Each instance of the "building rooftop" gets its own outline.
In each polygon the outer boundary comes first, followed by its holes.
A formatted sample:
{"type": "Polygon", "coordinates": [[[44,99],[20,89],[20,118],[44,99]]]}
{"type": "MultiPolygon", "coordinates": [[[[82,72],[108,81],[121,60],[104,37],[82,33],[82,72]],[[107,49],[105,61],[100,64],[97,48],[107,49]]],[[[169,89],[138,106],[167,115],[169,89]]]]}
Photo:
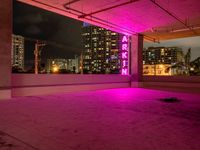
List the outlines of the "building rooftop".
{"type": "Polygon", "coordinates": [[[4,150],[9,148],[13,150],[115,150],[151,150],[155,149],[162,150],[199,150],[200,130],[200,94],[163,91],[159,90],[132,88],[125,88],[123,89],[114,89],[66,94],[62,94],[43,96],[35,96],[15,98],[8,101],[0,101],[0,148],[4,150]],[[164,102],[163,98],[178,98],[178,101],[171,101],[164,102]]]}

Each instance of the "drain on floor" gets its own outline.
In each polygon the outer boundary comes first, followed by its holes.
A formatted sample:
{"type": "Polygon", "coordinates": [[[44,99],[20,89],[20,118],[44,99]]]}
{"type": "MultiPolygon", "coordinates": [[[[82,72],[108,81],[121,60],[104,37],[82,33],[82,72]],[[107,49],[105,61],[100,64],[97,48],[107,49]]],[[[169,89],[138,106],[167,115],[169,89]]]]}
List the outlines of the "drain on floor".
{"type": "Polygon", "coordinates": [[[166,97],[168,98],[164,98],[160,99],[160,101],[170,103],[180,102],[180,100],[178,98],[174,97],[166,97]]]}

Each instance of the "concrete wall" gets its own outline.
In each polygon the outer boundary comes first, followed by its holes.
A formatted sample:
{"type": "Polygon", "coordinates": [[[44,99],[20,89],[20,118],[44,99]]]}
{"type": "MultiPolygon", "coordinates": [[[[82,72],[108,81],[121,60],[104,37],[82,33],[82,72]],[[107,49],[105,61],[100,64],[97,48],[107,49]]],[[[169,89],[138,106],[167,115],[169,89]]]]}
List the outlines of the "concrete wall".
{"type": "Polygon", "coordinates": [[[11,42],[12,24],[12,1],[10,0],[1,0],[0,5],[0,99],[10,98],[11,94],[10,90],[11,86],[11,42]]]}
{"type": "Polygon", "coordinates": [[[198,76],[143,76],[142,79],[142,81],[138,83],[134,82],[131,82],[131,87],[136,87],[136,83],[139,87],[144,88],[159,89],[173,91],[187,92],[194,93],[200,93],[200,77],[198,76]]]}
{"type": "Polygon", "coordinates": [[[142,81],[142,59],[143,43],[143,36],[138,34],[134,35],[133,34],[131,38],[131,42],[130,59],[130,70],[132,86],[134,87],[139,87],[138,83],[142,81]],[[133,85],[134,82],[134,86],[133,85]]]}
{"type": "Polygon", "coordinates": [[[171,82],[178,83],[176,82],[189,83],[199,83],[200,85],[200,77],[198,76],[143,76],[142,79],[143,82],[171,82]]]}
{"type": "Polygon", "coordinates": [[[91,90],[103,89],[114,88],[126,88],[130,87],[130,77],[128,76],[114,75],[77,75],[51,74],[41,74],[37,75],[31,74],[13,74],[12,77],[12,96],[14,97],[19,96],[23,96],[40,95],[57,93],[70,92],[82,91],[91,90]]]}

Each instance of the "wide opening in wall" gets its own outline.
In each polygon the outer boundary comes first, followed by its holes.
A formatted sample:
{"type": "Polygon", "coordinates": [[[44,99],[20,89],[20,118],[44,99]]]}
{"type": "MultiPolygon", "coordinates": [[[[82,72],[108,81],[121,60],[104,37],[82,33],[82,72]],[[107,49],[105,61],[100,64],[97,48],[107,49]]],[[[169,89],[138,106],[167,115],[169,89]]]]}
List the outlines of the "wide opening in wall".
{"type": "Polygon", "coordinates": [[[200,45],[199,40],[200,42],[200,36],[195,36],[197,37],[178,38],[180,39],[164,40],[159,42],[161,43],[155,43],[147,41],[144,41],[143,58],[143,76],[200,76],[200,45]]]}
{"type": "Polygon", "coordinates": [[[84,22],[73,19],[29,5],[17,1],[13,1],[13,23],[12,46],[12,73],[35,74],[116,74],[129,75],[129,36],[84,22]]]}

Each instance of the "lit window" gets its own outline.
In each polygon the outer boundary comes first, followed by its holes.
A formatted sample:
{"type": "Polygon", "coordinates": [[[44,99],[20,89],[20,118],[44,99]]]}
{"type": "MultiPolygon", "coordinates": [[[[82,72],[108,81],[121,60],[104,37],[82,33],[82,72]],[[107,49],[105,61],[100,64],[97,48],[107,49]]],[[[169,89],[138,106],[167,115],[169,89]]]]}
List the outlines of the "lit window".
{"type": "Polygon", "coordinates": [[[117,33],[113,32],[112,31],[111,35],[117,35],[117,33]]]}

